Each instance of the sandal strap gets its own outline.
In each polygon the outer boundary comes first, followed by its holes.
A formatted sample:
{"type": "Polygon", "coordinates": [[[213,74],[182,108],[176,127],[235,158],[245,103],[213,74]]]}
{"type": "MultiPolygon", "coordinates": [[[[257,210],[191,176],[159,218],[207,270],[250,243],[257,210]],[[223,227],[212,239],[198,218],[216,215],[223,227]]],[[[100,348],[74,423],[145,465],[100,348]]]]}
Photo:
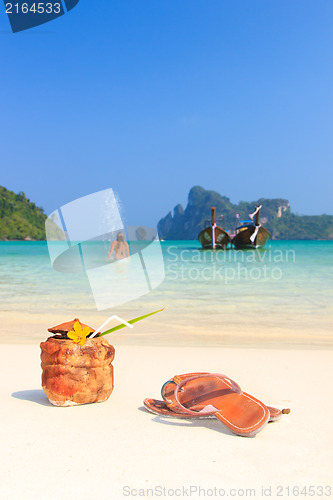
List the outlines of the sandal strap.
{"type": "MultiPolygon", "coordinates": [[[[238,384],[227,376],[222,374],[212,373],[205,373],[207,374],[202,374],[188,377],[182,380],[180,379],[175,389],[174,395],[177,403],[183,412],[192,415],[212,413],[219,411],[217,408],[210,404],[206,406],[200,411],[196,411],[190,410],[181,404],[178,397],[178,394],[181,388],[188,382],[199,378],[210,377],[216,377],[223,380],[229,387],[234,393],[242,394],[242,390],[238,384]]],[[[177,376],[173,378],[176,383],[177,376]]]]}

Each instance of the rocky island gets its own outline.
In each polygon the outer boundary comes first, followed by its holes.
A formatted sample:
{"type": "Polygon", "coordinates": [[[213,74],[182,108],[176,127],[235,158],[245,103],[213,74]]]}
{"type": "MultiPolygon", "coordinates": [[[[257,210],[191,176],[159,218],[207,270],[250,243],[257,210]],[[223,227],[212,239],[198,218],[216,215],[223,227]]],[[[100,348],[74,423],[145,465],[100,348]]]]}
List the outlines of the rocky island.
{"type": "Polygon", "coordinates": [[[262,198],[250,202],[242,201],[237,204],[233,204],[230,199],[214,191],[209,191],[199,186],[195,186],[189,192],[187,205],[185,209],[179,204],[163,218],[158,223],[158,232],[161,239],[170,240],[195,240],[200,232],[210,221],[210,206],[216,206],[216,223],[233,234],[236,224],[236,214],[239,214],[239,219],[248,219],[249,213],[253,212],[254,208],[257,204],[262,205],[260,222],[272,233],[272,239],[279,240],[333,240],[333,215],[325,215],[312,216],[306,215],[297,215],[291,212],[289,201],[281,198],[273,199],[262,198]],[[219,223],[221,214],[224,219],[219,223]]]}

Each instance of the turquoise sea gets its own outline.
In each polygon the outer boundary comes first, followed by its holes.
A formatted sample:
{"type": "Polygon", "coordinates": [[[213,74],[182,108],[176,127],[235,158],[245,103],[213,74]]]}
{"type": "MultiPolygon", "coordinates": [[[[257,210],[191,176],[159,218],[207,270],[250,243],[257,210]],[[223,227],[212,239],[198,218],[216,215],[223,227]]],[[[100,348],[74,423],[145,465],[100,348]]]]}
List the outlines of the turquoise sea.
{"type": "Polygon", "coordinates": [[[59,323],[78,315],[83,320],[91,317],[96,321],[101,321],[112,314],[122,315],[127,319],[167,306],[168,310],[162,313],[147,328],[151,340],[159,335],[194,344],[204,337],[214,344],[233,343],[235,339],[247,344],[254,339],[258,342],[281,344],[297,344],[325,346],[333,345],[333,241],[270,241],[264,249],[252,250],[202,251],[197,241],[169,241],[161,243],[163,252],[166,276],[164,281],[158,288],[141,298],[121,306],[115,311],[97,311],[87,277],[83,274],[71,274],[58,272],[53,269],[49,257],[46,242],[0,242],[0,314],[5,322],[9,336],[11,317],[16,325],[20,318],[59,317],[59,323]]]}

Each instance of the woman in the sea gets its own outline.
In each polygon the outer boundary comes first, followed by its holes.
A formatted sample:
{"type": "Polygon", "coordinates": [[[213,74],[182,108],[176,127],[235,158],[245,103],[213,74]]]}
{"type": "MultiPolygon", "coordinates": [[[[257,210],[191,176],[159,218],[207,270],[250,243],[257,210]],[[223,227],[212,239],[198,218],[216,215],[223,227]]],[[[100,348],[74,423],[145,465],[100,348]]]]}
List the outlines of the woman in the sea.
{"type": "Polygon", "coordinates": [[[117,240],[113,241],[108,255],[107,260],[109,260],[114,251],[115,252],[114,259],[115,260],[120,260],[130,256],[129,250],[129,246],[125,239],[125,235],[121,232],[120,231],[117,235],[117,240]]]}

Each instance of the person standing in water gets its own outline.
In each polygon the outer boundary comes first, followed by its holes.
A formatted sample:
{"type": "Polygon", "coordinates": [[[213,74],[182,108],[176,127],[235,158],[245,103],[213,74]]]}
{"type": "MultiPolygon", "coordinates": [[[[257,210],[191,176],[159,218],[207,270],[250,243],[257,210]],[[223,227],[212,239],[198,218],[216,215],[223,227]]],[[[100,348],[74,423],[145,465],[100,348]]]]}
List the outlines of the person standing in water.
{"type": "Polygon", "coordinates": [[[120,231],[117,235],[117,240],[113,241],[108,255],[107,260],[109,260],[114,251],[115,252],[114,259],[115,260],[120,260],[130,256],[129,250],[129,246],[125,239],[125,235],[121,232],[120,231]]]}

